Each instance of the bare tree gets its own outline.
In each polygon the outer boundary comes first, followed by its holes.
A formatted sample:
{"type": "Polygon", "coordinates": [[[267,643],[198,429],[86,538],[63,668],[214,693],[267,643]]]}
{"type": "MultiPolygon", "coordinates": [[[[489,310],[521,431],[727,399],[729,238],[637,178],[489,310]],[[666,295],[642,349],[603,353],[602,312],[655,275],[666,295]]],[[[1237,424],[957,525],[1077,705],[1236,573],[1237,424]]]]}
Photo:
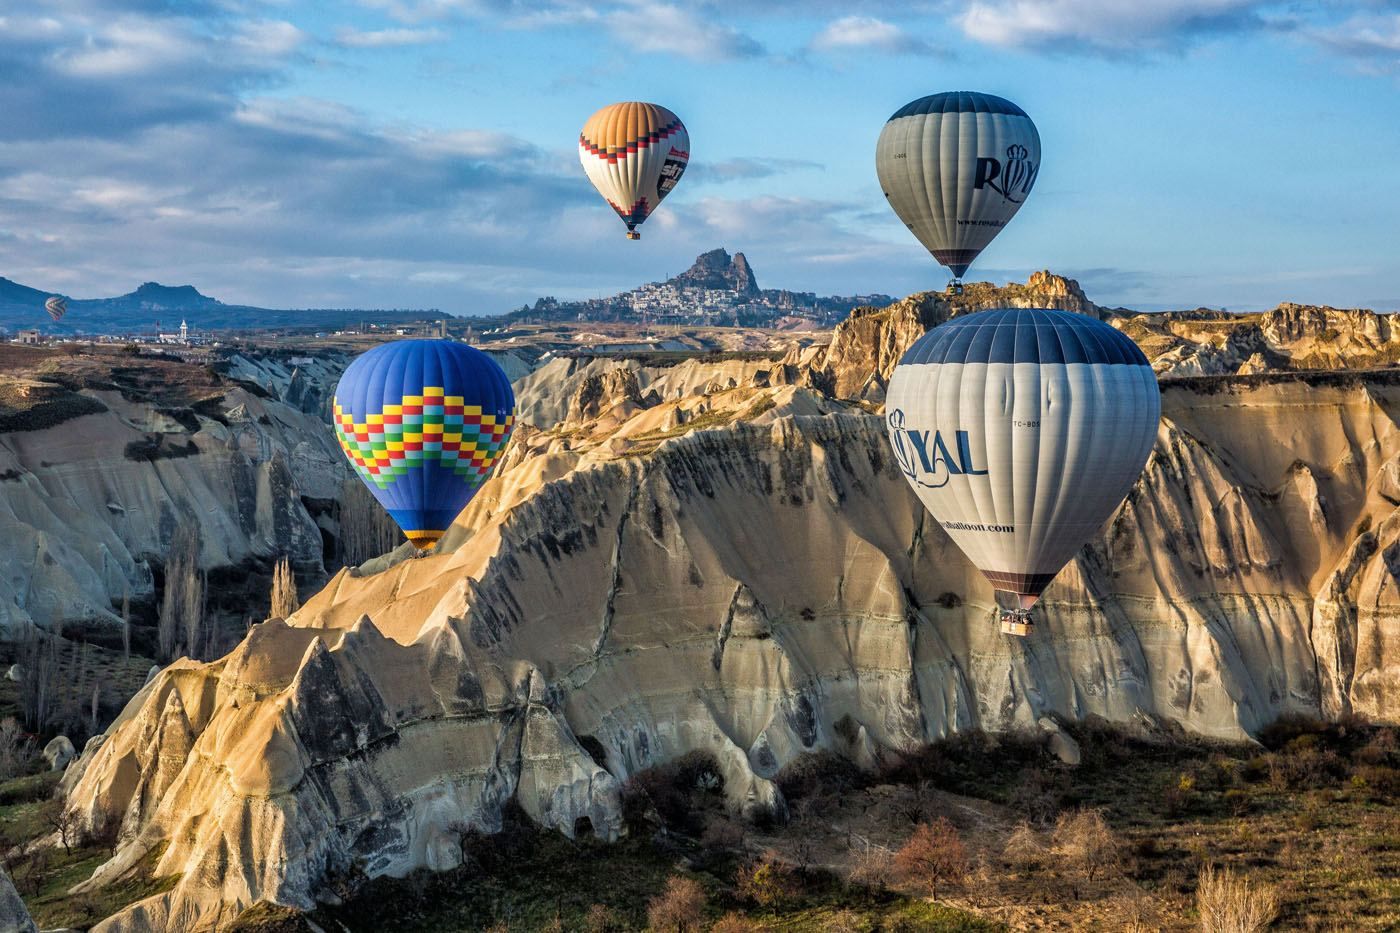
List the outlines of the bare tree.
{"type": "Polygon", "coordinates": [[[274,567],[270,600],[270,617],[286,619],[292,615],[300,606],[294,574],[288,557],[283,556],[274,567]]]}
{"type": "Polygon", "coordinates": [[[57,638],[36,628],[30,628],[20,649],[22,713],[26,727],[32,732],[40,732],[47,728],[57,709],[60,678],[60,663],[57,638]]]}
{"type": "Polygon", "coordinates": [[[130,591],[129,585],[124,587],[122,606],[122,643],[124,660],[130,661],[130,591]]]}
{"type": "Polygon", "coordinates": [[[0,722],[0,781],[7,781],[25,774],[32,765],[36,755],[32,739],[24,733],[19,723],[14,718],[7,718],[0,722]]]}
{"type": "Polygon", "coordinates": [[[388,514],[357,478],[352,478],[343,485],[339,503],[340,540],[342,561],[348,566],[356,566],[394,549],[400,541],[400,533],[388,514]]]}
{"type": "Polygon", "coordinates": [[[76,842],[80,825],[76,813],[68,808],[66,800],[60,797],[47,801],[41,813],[44,825],[57,834],[66,854],[71,854],[71,846],[76,842]]]}
{"type": "Polygon", "coordinates": [[[165,578],[158,624],[158,646],[162,661],[174,660],[181,645],[189,656],[198,658],[204,652],[204,578],[199,569],[200,544],[198,527],[193,522],[181,522],[175,531],[165,565],[165,578]]]}
{"type": "Polygon", "coordinates": [[[89,736],[98,735],[99,713],[101,684],[94,679],[90,708],[90,717],[89,736]]]}

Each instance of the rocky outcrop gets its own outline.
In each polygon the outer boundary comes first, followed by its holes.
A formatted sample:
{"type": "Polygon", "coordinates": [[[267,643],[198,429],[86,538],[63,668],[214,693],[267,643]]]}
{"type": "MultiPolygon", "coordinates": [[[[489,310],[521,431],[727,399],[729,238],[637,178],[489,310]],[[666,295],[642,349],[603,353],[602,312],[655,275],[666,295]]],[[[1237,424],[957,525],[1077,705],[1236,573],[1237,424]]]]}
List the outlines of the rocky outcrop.
{"type": "MultiPolygon", "coordinates": [[[[837,398],[882,402],[890,375],[905,351],[929,329],[957,315],[998,307],[1035,307],[1063,309],[1107,319],[1113,315],[1089,301],[1076,281],[1045,271],[1033,273],[1026,285],[993,286],[989,283],[968,283],[959,295],[942,292],[917,293],[883,308],[858,308],[837,327],[828,349],[800,361],[811,369],[813,382],[837,398]]],[[[784,362],[798,363],[795,355],[784,362]]]]}
{"type": "Polygon", "coordinates": [[[66,777],[85,822],[119,813],[125,842],[86,886],[109,883],[163,841],[158,872],[181,875],[177,885],[108,923],[105,929],[203,929],[261,899],[308,908],[356,865],[371,875],[456,864],[455,831],[493,827],[512,795],[537,821],[569,834],[586,827],[607,839],[619,831],[617,788],[638,770],[698,748],[717,757],[734,810],[782,809],[773,775],[801,752],[826,747],[867,765],[960,729],[1044,729],[1058,756],[1075,755],[1043,722],[1097,715],[1121,723],[1147,716],[1220,738],[1244,738],[1281,714],[1394,716],[1399,693],[1400,525],[1400,374],[1184,381],[1167,385],[1157,448],[1121,511],[1044,594],[1037,634],[1023,641],[998,635],[991,589],[925,514],[888,455],[881,418],[854,409],[798,414],[794,404],[822,405],[803,388],[731,389],[640,410],[613,433],[558,435],[532,428],[431,557],[391,560],[338,575],[290,620],[262,623],[229,657],[211,664],[177,663],[159,673],[66,777]],[[687,404],[713,406],[695,431],[653,428],[687,404]],[[721,407],[762,413],[747,421],[715,419],[721,407]],[[613,449],[617,433],[651,442],[613,449]]]}
{"type": "Polygon", "coordinates": [[[4,868],[0,866],[0,933],[37,933],[37,928],[4,868]]]}
{"type": "Polygon", "coordinates": [[[349,472],[331,433],[321,419],[238,382],[211,388],[194,404],[173,405],[142,397],[130,387],[92,382],[71,397],[90,406],[55,424],[37,420],[32,428],[0,432],[0,630],[13,632],[32,623],[47,628],[72,619],[118,624],[113,608],[127,593],[136,602],[154,596],[155,576],[177,526],[185,520],[201,527],[201,567],[233,567],[286,554],[301,566],[319,567],[323,556],[323,536],[307,505],[311,500],[334,502],[349,472]]]}
{"type": "Polygon", "coordinates": [[[674,278],[671,282],[680,287],[732,291],[743,296],[758,296],[760,290],[753,272],[742,252],[737,253],[731,258],[727,251],[720,248],[699,255],[690,269],[674,278]]]}

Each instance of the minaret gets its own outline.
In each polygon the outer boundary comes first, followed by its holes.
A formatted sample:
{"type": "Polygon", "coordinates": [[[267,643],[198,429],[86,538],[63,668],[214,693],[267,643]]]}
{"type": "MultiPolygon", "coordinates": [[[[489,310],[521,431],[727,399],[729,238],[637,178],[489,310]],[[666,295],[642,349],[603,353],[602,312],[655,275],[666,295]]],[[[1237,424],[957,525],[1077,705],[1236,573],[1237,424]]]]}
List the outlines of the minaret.
{"type": "Polygon", "coordinates": [[[180,327],[180,336],[181,342],[186,344],[189,342],[188,337],[188,328],[187,323],[183,318],[180,327]]]}

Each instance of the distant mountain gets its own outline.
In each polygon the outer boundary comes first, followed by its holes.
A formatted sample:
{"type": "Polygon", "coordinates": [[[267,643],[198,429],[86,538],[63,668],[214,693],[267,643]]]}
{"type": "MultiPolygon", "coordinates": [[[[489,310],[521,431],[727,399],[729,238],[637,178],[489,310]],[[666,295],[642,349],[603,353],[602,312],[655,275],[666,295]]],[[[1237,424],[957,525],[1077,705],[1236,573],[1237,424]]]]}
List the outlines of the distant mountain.
{"type": "Polygon", "coordinates": [[[647,284],[612,297],[563,302],[549,296],[510,314],[513,320],[556,321],[637,322],[747,326],[801,326],[805,324],[828,325],[844,319],[855,306],[884,306],[894,301],[889,295],[821,296],[814,293],[760,288],[753,270],[742,252],[731,255],[723,248],[702,253],[688,270],[663,282],[647,284]]]}
{"type": "Polygon", "coordinates": [[[12,281],[6,278],[0,277],[0,306],[13,303],[19,305],[35,307],[42,311],[45,302],[53,293],[45,293],[12,281]]]}
{"type": "Polygon", "coordinates": [[[31,327],[53,334],[125,334],[152,333],[158,324],[163,331],[174,331],[183,319],[196,331],[271,329],[339,329],[367,323],[389,326],[450,316],[435,310],[297,309],[271,309],[238,305],[227,305],[189,285],[169,286],[147,281],[129,294],[108,298],[77,299],[67,296],[68,314],[56,325],[43,310],[46,299],[60,292],[41,291],[0,277],[0,328],[12,333],[31,327]]]}

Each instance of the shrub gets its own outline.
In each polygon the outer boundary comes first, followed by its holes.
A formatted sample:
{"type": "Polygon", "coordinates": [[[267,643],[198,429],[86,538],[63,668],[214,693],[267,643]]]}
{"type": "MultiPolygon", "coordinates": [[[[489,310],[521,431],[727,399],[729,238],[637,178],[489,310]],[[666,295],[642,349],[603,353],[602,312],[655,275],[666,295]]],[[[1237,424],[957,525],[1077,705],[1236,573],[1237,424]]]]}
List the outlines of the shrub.
{"type": "Polygon", "coordinates": [[[690,933],[701,929],[705,900],[705,894],[700,884],[693,879],[673,874],[667,881],[664,891],[648,902],[648,929],[660,933],[690,933]]]}
{"type": "Polygon", "coordinates": [[[968,865],[967,853],[955,826],[945,818],[941,817],[917,827],[907,842],[894,855],[894,869],[902,880],[924,886],[931,894],[939,883],[958,883],[966,876],[968,865]]]}
{"type": "Polygon", "coordinates": [[[776,907],[793,899],[798,893],[798,886],[792,869],[771,852],[766,852],[759,859],[740,866],[736,875],[736,893],[740,898],[764,908],[776,907]]]}
{"type": "Polygon", "coordinates": [[[1037,867],[1043,862],[1046,855],[1046,848],[1039,834],[1026,822],[1022,822],[1012,832],[1003,847],[1003,860],[1009,865],[1019,868],[1026,869],[1037,867]]]}
{"type": "Polygon", "coordinates": [[[1362,765],[1354,770],[1352,780],[1353,785],[1371,792],[1378,800],[1400,796],[1400,769],[1377,765],[1362,765]]]}
{"type": "Polygon", "coordinates": [[[1279,904],[1276,890],[1270,886],[1256,884],[1228,869],[1217,870],[1209,865],[1202,869],[1198,879],[1196,901],[1203,933],[1254,933],[1267,929],[1277,916],[1279,904]]]}
{"type": "Polygon", "coordinates": [[[1059,813],[1068,785],[1067,777],[1061,772],[1054,772],[1041,767],[1034,767],[1025,772],[1010,792],[1008,799],[1009,806],[1034,825],[1047,826],[1053,822],[1059,813]]]}
{"type": "Polygon", "coordinates": [[[604,904],[593,904],[585,914],[584,923],[584,930],[588,933],[612,933],[623,929],[624,925],[614,912],[604,904]]]}
{"type": "Polygon", "coordinates": [[[888,887],[894,874],[893,855],[888,849],[867,844],[853,856],[849,878],[851,882],[876,890],[882,890],[888,887]]]}
{"type": "Polygon", "coordinates": [[[759,925],[738,912],[732,911],[723,916],[710,927],[711,933],[754,933],[762,928],[759,925]]]}
{"type": "Polygon", "coordinates": [[[781,769],[773,779],[788,801],[797,801],[810,796],[844,793],[865,786],[865,776],[851,761],[829,750],[801,754],[781,769]]]}
{"type": "Polygon", "coordinates": [[[1053,840],[1055,852],[1075,868],[1082,871],[1091,882],[1099,872],[1115,865],[1120,860],[1122,848],[1116,836],[1099,810],[1082,809],[1071,814],[1064,814],[1058,820],[1054,831],[1053,840]]]}
{"type": "Polygon", "coordinates": [[[719,798],[723,792],[723,780],[716,758],[707,752],[693,751],[673,760],[634,774],[628,781],[623,792],[624,816],[630,824],[645,822],[653,810],[667,828],[693,835],[703,832],[702,816],[699,811],[706,797],[719,798]]]}
{"type": "Polygon", "coordinates": [[[22,729],[17,721],[11,717],[0,722],[0,782],[5,782],[29,773],[37,758],[33,741],[22,729]]]}

